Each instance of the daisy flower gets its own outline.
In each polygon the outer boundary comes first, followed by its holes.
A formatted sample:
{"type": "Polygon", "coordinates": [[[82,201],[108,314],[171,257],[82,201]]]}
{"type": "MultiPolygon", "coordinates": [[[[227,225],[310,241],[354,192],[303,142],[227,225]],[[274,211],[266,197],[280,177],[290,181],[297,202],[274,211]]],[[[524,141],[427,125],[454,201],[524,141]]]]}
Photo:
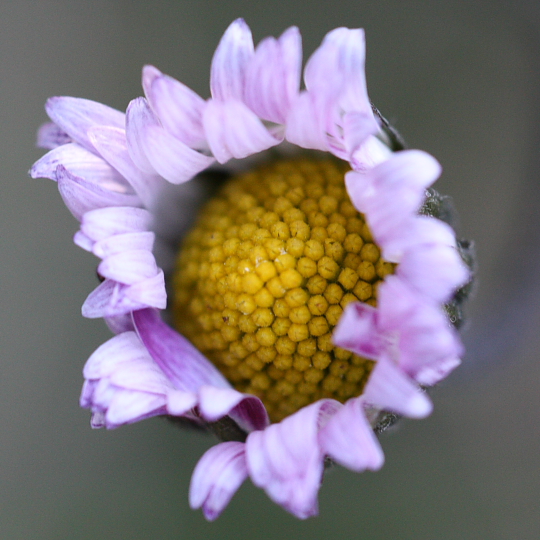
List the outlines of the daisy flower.
{"type": "Polygon", "coordinates": [[[216,519],[246,477],[265,491],[271,499],[301,519],[317,514],[317,496],[326,466],[333,461],[354,471],[378,470],[385,459],[376,435],[396,415],[422,419],[433,409],[425,388],[434,385],[459,364],[463,349],[452,320],[459,316],[459,305],[471,273],[464,262],[468,247],[441,218],[446,201],[429,188],[442,172],[436,160],[423,151],[403,149],[394,131],[369,103],[364,74],[365,47],[363,30],[341,28],[331,31],[305,65],[301,89],[301,39],[297,27],[288,28],[278,39],[265,38],[255,49],[249,28],[241,18],[230,24],[213,56],[210,80],[211,98],[205,100],[184,85],[150,65],[143,69],[142,83],[145,96],[131,101],[125,114],[93,101],[68,97],[52,97],[45,106],[51,121],[38,132],[38,144],[50,151],[31,167],[31,176],[55,180],[65,204],[81,225],[73,242],[101,259],[97,270],[102,281],[81,306],[84,317],[103,318],[115,335],[92,354],[85,366],[81,406],[92,410],[92,427],[116,427],[158,415],[176,416],[210,429],[222,440],[203,455],[193,473],[189,497],[192,508],[202,508],[207,519],[216,519]],[[185,184],[210,167],[231,161],[230,171],[242,169],[205,204],[193,229],[185,236],[177,227],[175,240],[184,235],[174,271],[165,270],[156,263],[156,231],[189,213],[194,199],[184,185],[177,208],[171,202],[171,185],[185,184]],[[163,321],[160,311],[167,308],[167,289],[174,292],[168,310],[173,326],[163,321]],[[262,153],[266,161],[253,167],[253,159],[238,161],[262,153]]]}

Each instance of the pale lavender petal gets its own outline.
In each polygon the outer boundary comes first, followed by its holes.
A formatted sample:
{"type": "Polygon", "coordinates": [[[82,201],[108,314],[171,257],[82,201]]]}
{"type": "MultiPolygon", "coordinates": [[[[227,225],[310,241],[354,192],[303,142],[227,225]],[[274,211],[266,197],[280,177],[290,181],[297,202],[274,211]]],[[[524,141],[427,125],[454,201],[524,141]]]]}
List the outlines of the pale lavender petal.
{"type": "Polygon", "coordinates": [[[152,208],[156,199],[161,192],[165,183],[163,179],[157,174],[153,174],[145,172],[135,165],[129,154],[125,130],[112,127],[100,127],[94,127],[89,130],[89,137],[97,150],[129,183],[144,203],[147,208],[152,208]]]}
{"type": "Polygon", "coordinates": [[[109,317],[105,318],[105,322],[110,330],[115,334],[119,334],[127,332],[134,331],[134,328],[132,320],[131,314],[119,315],[121,316],[109,317]]]}
{"type": "Polygon", "coordinates": [[[327,151],[328,147],[328,143],[325,126],[326,120],[321,112],[321,107],[317,104],[309,93],[305,92],[301,92],[293,102],[289,111],[286,122],[286,132],[285,136],[288,141],[303,148],[327,151]]]}
{"type": "Polygon", "coordinates": [[[84,250],[91,252],[94,245],[94,241],[80,231],[77,231],[74,236],[73,240],[76,245],[84,250]]]}
{"type": "Polygon", "coordinates": [[[136,305],[141,305],[145,307],[153,307],[159,309],[165,309],[167,305],[167,297],[164,274],[163,270],[159,269],[155,276],[137,282],[129,286],[122,286],[122,294],[125,299],[136,305]]]}
{"type": "Polygon", "coordinates": [[[112,280],[106,279],[93,291],[88,296],[82,306],[82,315],[87,318],[92,318],[113,317],[123,315],[135,310],[139,310],[147,307],[146,303],[137,302],[132,300],[123,293],[127,287],[112,280]]]}
{"type": "Polygon", "coordinates": [[[83,215],[89,211],[112,206],[140,206],[140,199],[135,195],[125,194],[107,190],[96,184],[89,182],[84,179],[72,174],[61,165],[59,164],[57,174],[58,188],[64,202],[68,208],[77,220],[81,221],[83,215]]]}
{"type": "Polygon", "coordinates": [[[87,132],[90,127],[99,125],[119,127],[122,128],[125,126],[125,115],[121,112],[100,103],[80,98],[66,97],[51,97],[46,104],[46,111],[53,122],[72,139],[89,150],[94,152],[94,148],[88,137],[87,132]]]}
{"type": "Polygon", "coordinates": [[[384,464],[384,455],[363,410],[361,399],[351,399],[333,415],[319,433],[319,442],[324,453],[341,465],[355,471],[360,472],[366,470],[377,470],[384,464]]]}
{"type": "Polygon", "coordinates": [[[112,207],[93,210],[86,213],[83,217],[81,224],[81,230],[83,234],[95,241],[99,241],[114,235],[136,232],[140,232],[148,230],[152,219],[152,215],[144,209],[128,207],[112,207]]]}
{"type": "Polygon", "coordinates": [[[391,150],[382,142],[376,137],[372,135],[368,137],[358,149],[359,150],[354,151],[350,159],[351,166],[355,171],[366,172],[389,158],[392,154],[391,150]]]}
{"type": "Polygon", "coordinates": [[[158,272],[156,261],[152,253],[146,250],[133,250],[117,253],[108,257],[101,262],[98,267],[98,273],[104,277],[127,285],[131,285],[145,279],[155,276],[158,272]]]}
{"type": "Polygon", "coordinates": [[[246,464],[244,443],[236,442],[225,442],[211,448],[202,456],[194,470],[190,484],[189,499],[191,508],[196,509],[202,507],[206,519],[212,521],[218,517],[227,505],[234,494],[246,478],[248,473],[246,464]]]}
{"type": "Polygon", "coordinates": [[[100,157],[90,152],[77,144],[71,143],[56,148],[50,151],[33,165],[29,174],[34,178],[44,177],[57,181],[57,170],[60,165],[72,174],[111,192],[123,194],[133,194],[131,187],[119,173],[100,157]]]}
{"type": "Polygon", "coordinates": [[[317,493],[322,479],[323,467],[323,452],[318,443],[319,414],[326,401],[319,401],[298,411],[277,424],[273,424],[264,430],[250,433],[246,441],[246,454],[249,473],[254,484],[264,489],[271,499],[299,518],[303,519],[317,514],[317,493]]]}
{"type": "Polygon", "coordinates": [[[249,65],[247,72],[245,94],[245,102],[260,118],[280,124],[285,123],[290,105],[299,90],[302,55],[300,33],[296,27],[292,27],[287,30],[277,39],[270,37],[263,40],[257,47],[254,56],[249,65]]]}
{"type": "Polygon", "coordinates": [[[215,421],[227,415],[234,419],[239,426],[246,432],[250,432],[257,429],[263,429],[270,423],[264,406],[259,398],[247,394],[243,394],[233,389],[227,388],[218,388],[206,385],[200,388],[199,393],[199,409],[202,417],[209,421],[215,421]]]}
{"type": "Polygon", "coordinates": [[[152,251],[155,238],[155,233],[148,231],[115,235],[105,238],[93,244],[92,251],[98,257],[103,259],[114,254],[117,254],[125,251],[142,250],[152,251]]]}
{"type": "Polygon", "coordinates": [[[170,134],[161,127],[153,125],[149,125],[142,137],[142,142],[147,158],[157,172],[165,179],[174,184],[181,184],[191,179],[197,174],[208,167],[214,162],[214,158],[203,154],[191,148],[181,141],[170,134]]]}
{"type": "Polygon", "coordinates": [[[142,171],[148,174],[155,174],[156,172],[153,166],[150,162],[145,151],[146,137],[148,126],[160,126],[159,122],[149,106],[145,98],[140,97],[132,100],[128,106],[126,113],[126,134],[128,151],[131,158],[135,165],[142,171]]]}
{"type": "Polygon", "coordinates": [[[357,155],[360,148],[364,145],[368,138],[378,131],[378,126],[374,118],[372,113],[368,114],[363,111],[353,111],[344,115],[343,120],[343,135],[344,143],[348,156],[348,160],[351,160],[353,155],[357,155]]]}
{"type": "Polygon", "coordinates": [[[339,320],[338,324],[334,329],[332,340],[338,346],[353,351],[362,356],[374,359],[377,359],[383,348],[383,344],[378,327],[378,320],[379,314],[377,309],[367,304],[358,302],[348,304],[339,320]]]}
{"type": "Polygon", "coordinates": [[[42,148],[50,150],[62,145],[72,142],[71,138],[53,122],[49,122],[41,125],[39,129],[38,129],[36,145],[40,148],[42,148]]]}
{"type": "Polygon", "coordinates": [[[391,359],[383,355],[377,362],[373,371],[370,375],[363,394],[365,400],[381,409],[391,411],[412,418],[424,418],[432,412],[432,404],[426,393],[422,390],[408,377],[400,369],[391,359]]]}
{"type": "Polygon", "coordinates": [[[230,388],[229,384],[219,372],[189,341],[172,329],[161,320],[159,313],[151,309],[145,309],[133,313],[134,323],[139,336],[154,360],[172,382],[176,388],[188,391],[196,391],[203,385],[209,385],[224,388],[230,388]]]}
{"type": "Polygon", "coordinates": [[[267,149],[278,144],[281,140],[273,136],[254,113],[245,105],[238,101],[221,102],[216,100],[212,100],[207,103],[203,116],[203,124],[210,149],[218,162],[224,163],[233,158],[243,158],[267,149]]]}
{"type": "MultiPolygon", "coordinates": [[[[182,390],[170,390],[167,394],[167,410],[169,414],[176,416],[183,416],[196,406],[197,402],[197,397],[195,393],[180,391],[182,390]]],[[[193,415],[189,415],[191,419],[193,415]]]]}
{"type": "Polygon", "coordinates": [[[436,384],[448,376],[452,370],[461,364],[461,360],[457,357],[452,357],[438,362],[432,365],[425,366],[419,369],[419,371],[415,374],[415,378],[420,385],[431,386],[436,384]]]}
{"type": "Polygon", "coordinates": [[[185,144],[193,148],[205,146],[205,138],[202,123],[202,114],[205,103],[203,99],[185,85],[171,77],[162,73],[152,66],[144,66],[143,71],[143,85],[148,102],[166,130],[185,144]]]}
{"type": "Polygon", "coordinates": [[[396,274],[409,283],[419,292],[437,301],[442,302],[446,301],[457,288],[467,282],[469,278],[469,273],[455,248],[444,245],[430,245],[418,246],[406,252],[397,268],[396,274]]]}
{"type": "Polygon", "coordinates": [[[109,404],[105,416],[106,422],[106,426],[110,429],[126,424],[137,422],[154,416],[161,415],[165,412],[166,398],[160,394],[147,393],[136,391],[125,390],[116,393],[109,404]]]}
{"type": "Polygon", "coordinates": [[[211,93],[213,98],[222,101],[232,99],[243,100],[245,83],[246,69],[254,53],[251,31],[243,19],[236,19],[228,28],[224,34],[215,52],[212,60],[210,82],[211,93]]]}

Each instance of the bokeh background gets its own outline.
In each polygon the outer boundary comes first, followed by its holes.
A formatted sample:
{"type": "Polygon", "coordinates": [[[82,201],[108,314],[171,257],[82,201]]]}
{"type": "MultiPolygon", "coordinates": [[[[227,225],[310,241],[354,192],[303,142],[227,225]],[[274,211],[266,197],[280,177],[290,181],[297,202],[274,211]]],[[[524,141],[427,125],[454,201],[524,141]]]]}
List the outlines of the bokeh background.
{"type": "Polygon", "coordinates": [[[0,5],[0,208],[0,539],[252,539],[289,538],[302,539],[527,540],[540,538],[539,364],[540,336],[540,192],[539,183],[540,151],[540,3],[520,0],[433,1],[373,0],[192,1],[4,0],[0,5]],[[209,67],[214,48],[229,22],[241,15],[250,24],[256,41],[297,24],[303,33],[305,58],[317,47],[325,33],[336,26],[365,27],[367,35],[367,74],[370,97],[413,146],[428,150],[442,162],[445,172],[438,189],[453,196],[461,215],[461,235],[476,239],[480,264],[477,294],[468,309],[470,320],[463,337],[469,349],[462,366],[433,393],[435,412],[424,422],[408,421],[381,437],[387,463],[380,472],[357,475],[336,467],[327,476],[320,494],[320,517],[301,522],[287,514],[247,481],[217,523],[209,524],[187,505],[190,474],[201,453],[215,442],[209,435],[182,431],[157,418],[111,432],[90,430],[88,411],[78,409],[82,365],[94,349],[110,335],[102,322],[82,319],[79,307],[95,285],[95,259],[70,242],[78,225],[63,205],[53,181],[29,179],[26,171],[42,153],[34,147],[35,130],[46,118],[42,105],[50,95],[73,95],[97,100],[123,110],[140,93],[140,67],[150,62],[207,96],[209,67]]]}

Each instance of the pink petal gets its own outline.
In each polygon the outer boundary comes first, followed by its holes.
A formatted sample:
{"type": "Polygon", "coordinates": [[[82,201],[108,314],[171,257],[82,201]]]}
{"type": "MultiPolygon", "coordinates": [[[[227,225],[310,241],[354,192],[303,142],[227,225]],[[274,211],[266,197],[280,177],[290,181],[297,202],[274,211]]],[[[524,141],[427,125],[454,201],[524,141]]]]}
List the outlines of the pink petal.
{"type": "Polygon", "coordinates": [[[223,102],[212,100],[207,103],[203,116],[203,124],[210,149],[218,162],[224,163],[233,158],[244,158],[250,155],[260,152],[278,144],[280,140],[272,135],[253,112],[245,105],[238,101],[231,101],[223,102]]]}
{"type": "Polygon", "coordinates": [[[185,144],[193,148],[206,145],[202,123],[202,112],[205,105],[205,101],[185,85],[171,77],[162,73],[152,66],[144,66],[143,71],[143,85],[147,99],[151,107],[160,120],[164,128],[175,137],[185,144]]]}
{"type": "Polygon", "coordinates": [[[50,150],[62,145],[72,142],[71,138],[55,124],[52,121],[41,125],[38,131],[36,143],[37,147],[50,150]]]}
{"type": "Polygon", "coordinates": [[[128,390],[116,392],[109,404],[107,411],[105,415],[106,428],[113,429],[122,425],[137,422],[147,418],[163,414],[165,410],[166,399],[163,395],[128,390]]]}
{"type": "Polygon", "coordinates": [[[158,268],[154,257],[152,253],[146,250],[132,250],[117,253],[108,257],[101,262],[98,267],[98,273],[104,277],[127,285],[131,285],[145,279],[155,276],[158,272],[158,268]]]}
{"type": "Polygon", "coordinates": [[[324,108],[314,100],[313,96],[306,92],[301,92],[293,102],[287,116],[286,125],[286,139],[290,142],[303,148],[328,151],[328,144],[326,126],[327,121],[324,108]]]}
{"type": "Polygon", "coordinates": [[[100,125],[107,126],[111,126],[123,128],[125,125],[125,114],[100,103],[80,98],[66,97],[51,97],[46,104],[46,109],[49,116],[54,123],[73,140],[93,152],[94,148],[88,137],[87,132],[90,127],[100,125]]]}
{"type": "Polygon", "coordinates": [[[202,507],[206,519],[212,521],[218,517],[227,505],[234,494],[247,477],[247,471],[244,444],[237,442],[225,442],[213,447],[202,456],[194,470],[190,486],[189,499],[191,508],[196,509],[202,507]]]}
{"type": "Polygon", "coordinates": [[[301,64],[302,60],[301,39],[300,33],[296,27],[291,27],[283,33],[279,39],[269,37],[259,43],[247,71],[245,95],[245,103],[262,119],[281,124],[285,123],[288,111],[291,103],[299,91],[301,64]]]}
{"type": "Polygon", "coordinates": [[[122,294],[125,299],[135,305],[141,305],[145,307],[152,307],[158,309],[165,309],[167,304],[167,297],[164,274],[163,270],[159,269],[156,275],[146,279],[137,282],[132,285],[126,286],[122,286],[122,294]]]}
{"type": "Polygon", "coordinates": [[[72,174],[62,166],[60,165],[57,172],[58,188],[64,202],[68,208],[77,220],[81,221],[83,215],[89,211],[112,206],[140,206],[140,201],[136,195],[125,194],[107,190],[98,185],[94,184],[72,174]]]}
{"type": "Polygon", "coordinates": [[[322,429],[319,434],[320,445],[324,453],[341,465],[357,472],[367,470],[377,470],[383,465],[384,455],[370,425],[365,416],[360,399],[351,399],[345,405],[341,407],[322,429]]]}
{"type": "Polygon", "coordinates": [[[248,65],[254,53],[253,43],[250,29],[243,19],[236,19],[228,28],[224,34],[213,56],[211,68],[210,85],[212,97],[220,101],[232,99],[243,100],[246,71],[248,65]]]}
{"type": "Polygon", "coordinates": [[[145,309],[133,313],[134,323],[139,336],[154,360],[172,382],[177,389],[196,392],[202,385],[207,385],[225,388],[230,388],[229,384],[219,372],[191,343],[164,323],[156,311],[151,309],[145,309]]]}
{"type": "Polygon", "coordinates": [[[156,199],[161,192],[165,183],[159,175],[145,172],[138,168],[131,158],[128,149],[125,130],[112,127],[100,127],[94,127],[89,129],[89,138],[97,150],[103,157],[109,163],[126,179],[144,203],[147,208],[152,208],[156,199]]]}
{"type": "Polygon", "coordinates": [[[412,418],[424,418],[432,412],[432,403],[424,392],[411,380],[388,358],[383,355],[377,362],[364,390],[363,397],[366,401],[384,410],[388,410],[412,418]]]}

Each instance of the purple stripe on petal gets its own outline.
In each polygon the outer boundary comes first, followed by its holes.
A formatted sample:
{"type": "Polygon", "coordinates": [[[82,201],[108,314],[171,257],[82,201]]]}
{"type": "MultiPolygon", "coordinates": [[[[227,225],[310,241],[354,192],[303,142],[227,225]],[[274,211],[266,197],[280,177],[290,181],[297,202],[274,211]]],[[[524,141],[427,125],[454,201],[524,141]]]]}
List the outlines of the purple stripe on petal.
{"type": "Polygon", "coordinates": [[[375,366],[364,389],[363,398],[368,402],[383,410],[388,410],[412,418],[425,418],[432,412],[432,404],[427,395],[386,356],[381,356],[375,366]]]}
{"type": "Polygon", "coordinates": [[[322,429],[319,434],[320,445],[324,453],[341,465],[357,472],[367,470],[378,470],[384,464],[384,455],[363,410],[361,399],[351,399],[341,407],[322,429]]]}
{"type": "Polygon", "coordinates": [[[57,126],[76,142],[80,144],[89,150],[94,152],[94,148],[87,134],[89,128],[98,125],[111,126],[125,128],[125,114],[100,103],[80,98],[66,97],[53,97],[48,100],[46,104],[46,110],[49,116],[57,126]]]}
{"type": "Polygon", "coordinates": [[[144,135],[144,148],[148,159],[156,171],[165,179],[174,184],[180,184],[192,179],[197,174],[208,167],[214,162],[214,158],[203,154],[191,148],[178,139],[171,135],[161,127],[157,126],[148,126],[144,135]]]}
{"type": "Polygon", "coordinates": [[[164,180],[158,175],[145,172],[135,165],[128,151],[126,135],[124,130],[117,128],[100,126],[89,129],[89,135],[90,139],[100,154],[117,170],[123,175],[148,208],[152,208],[157,198],[160,194],[165,184],[164,180]]]}
{"type": "Polygon", "coordinates": [[[114,206],[140,206],[140,199],[135,195],[125,194],[107,190],[98,185],[92,183],[72,174],[61,165],[59,165],[57,173],[58,188],[64,202],[68,208],[77,220],[81,221],[84,214],[92,210],[114,206]]]}
{"type": "Polygon", "coordinates": [[[243,19],[236,19],[226,30],[215,52],[212,60],[210,82],[211,93],[213,98],[222,101],[232,99],[243,100],[244,92],[246,69],[254,53],[251,31],[243,19]]]}
{"type": "Polygon", "coordinates": [[[223,102],[212,100],[207,103],[203,116],[203,124],[210,149],[218,162],[224,163],[233,158],[244,158],[250,155],[260,152],[278,144],[280,140],[273,136],[254,113],[245,105],[238,101],[231,101],[223,102]]]}
{"type": "Polygon", "coordinates": [[[189,341],[172,329],[161,320],[158,312],[150,308],[133,312],[133,318],[136,329],[140,338],[155,361],[178,389],[189,391],[197,391],[203,385],[207,385],[225,388],[231,387],[219,372],[189,341]]]}
{"type": "Polygon", "coordinates": [[[124,251],[110,256],[103,260],[98,267],[98,273],[104,277],[127,285],[131,285],[145,279],[153,277],[158,273],[158,268],[154,257],[152,253],[146,250],[134,250],[130,251],[124,251]]]}
{"type": "Polygon", "coordinates": [[[264,39],[257,47],[254,56],[249,65],[246,78],[245,103],[262,119],[281,124],[285,123],[290,104],[299,92],[302,55],[300,33],[296,27],[291,27],[277,40],[271,37],[264,39]]]}
{"type": "Polygon", "coordinates": [[[143,71],[143,85],[148,102],[166,130],[181,141],[192,148],[205,146],[205,138],[202,123],[202,113],[205,105],[205,101],[185,85],[171,77],[162,73],[152,66],[144,66],[143,71]]]}
{"type": "Polygon", "coordinates": [[[96,242],[114,235],[136,232],[140,232],[148,230],[152,220],[152,215],[144,209],[128,207],[112,207],[93,210],[86,213],[83,217],[81,224],[81,232],[96,242]]]}
{"type": "Polygon", "coordinates": [[[53,122],[49,122],[41,125],[38,130],[36,143],[37,147],[50,150],[62,145],[72,142],[71,138],[53,122]]]}
{"type": "Polygon", "coordinates": [[[202,507],[206,519],[212,521],[218,517],[227,505],[234,494],[247,477],[247,470],[244,443],[234,442],[226,442],[217,445],[208,450],[202,457],[195,468],[191,480],[189,494],[190,508],[195,509],[202,507]]]}

